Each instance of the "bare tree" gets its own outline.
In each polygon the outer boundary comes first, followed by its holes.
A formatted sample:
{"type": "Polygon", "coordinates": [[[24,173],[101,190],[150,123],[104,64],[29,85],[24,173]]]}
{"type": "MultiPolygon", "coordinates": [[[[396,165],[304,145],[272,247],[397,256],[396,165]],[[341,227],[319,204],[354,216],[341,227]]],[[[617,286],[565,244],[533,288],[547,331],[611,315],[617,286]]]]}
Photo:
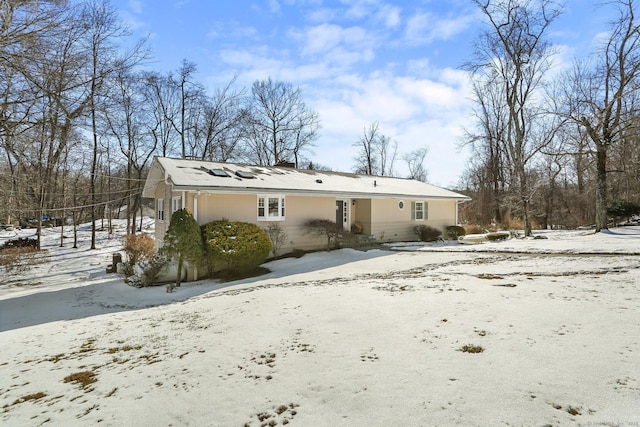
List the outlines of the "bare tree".
{"type": "Polygon", "coordinates": [[[240,142],[243,136],[243,123],[245,112],[242,106],[243,91],[232,91],[232,86],[235,81],[235,77],[223,88],[217,89],[212,98],[204,95],[200,98],[199,109],[196,113],[194,131],[194,144],[193,155],[204,160],[219,161],[226,162],[240,157],[240,142]]]}
{"type": "Polygon", "coordinates": [[[177,148],[178,142],[177,138],[178,134],[174,129],[173,123],[177,123],[177,118],[180,113],[180,100],[175,86],[167,77],[155,72],[148,72],[141,75],[144,82],[143,89],[145,93],[145,98],[149,104],[152,114],[150,118],[149,126],[156,145],[160,151],[160,155],[164,157],[177,153],[177,148]]]}
{"type": "Polygon", "coordinates": [[[148,93],[143,90],[138,82],[145,81],[136,73],[125,72],[118,75],[110,87],[110,99],[113,105],[105,115],[105,119],[111,135],[117,140],[120,151],[125,158],[126,164],[127,233],[136,233],[136,214],[142,203],[141,195],[143,179],[143,174],[151,157],[156,152],[157,140],[152,135],[153,120],[149,118],[151,114],[148,101],[144,95],[148,93]]]}
{"type": "Polygon", "coordinates": [[[92,226],[91,249],[96,249],[96,210],[98,202],[96,195],[96,176],[98,169],[99,146],[98,141],[98,128],[97,119],[99,98],[104,95],[102,89],[106,79],[130,69],[139,64],[145,57],[146,53],[143,48],[144,40],[135,44],[133,48],[122,54],[118,48],[118,42],[131,35],[130,31],[122,25],[114,8],[105,0],[92,0],[84,5],[80,19],[82,26],[86,31],[83,39],[89,60],[88,102],[90,122],[94,151],[91,169],[91,205],[92,226]]]}
{"type": "Polygon", "coordinates": [[[258,80],[253,83],[246,113],[247,121],[247,129],[245,135],[247,154],[249,160],[262,165],[271,165],[289,161],[297,162],[303,152],[309,150],[317,137],[317,130],[319,126],[319,119],[316,112],[308,108],[304,102],[301,89],[295,88],[291,84],[272,80],[268,78],[267,80],[258,80]]]}
{"type": "Polygon", "coordinates": [[[352,144],[359,149],[356,159],[356,172],[368,175],[372,175],[377,174],[378,166],[376,163],[376,158],[375,154],[377,141],[379,132],[379,126],[378,122],[372,122],[369,126],[364,128],[363,135],[356,143],[352,144]]]}
{"type": "Polygon", "coordinates": [[[550,66],[550,59],[553,52],[551,44],[544,39],[551,23],[560,15],[560,7],[552,0],[473,0],[487,19],[488,29],[483,32],[475,48],[475,60],[465,67],[469,70],[484,77],[484,85],[497,86],[503,95],[504,103],[507,107],[507,118],[504,136],[505,146],[508,150],[516,180],[523,212],[524,230],[526,236],[531,235],[531,223],[529,213],[529,207],[532,190],[529,183],[527,167],[536,154],[552,139],[552,135],[534,132],[535,122],[541,115],[538,98],[541,93],[541,83],[550,66]]]}
{"type": "Polygon", "coordinates": [[[404,155],[403,159],[406,163],[409,174],[409,178],[418,180],[426,183],[428,177],[428,173],[424,166],[424,161],[428,152],[428,147],[422,147],[404,155]]]}
{"type": "Polygon", "coordinates": [[[503,224],[503,212],[506,207],[503,201],[512,174],[510,170],[509,152],[505,143],[508,118],[508,113],[501,88],[497,85],[487,84],[483,81],[478,80],[473,83],[473,90],[475,105],[474,112],[477,122],[477,130],[468,132],[466,139],[466,144],[471,146],[473,152],[470,171],[474,185],[479,192],[475,199],[480,199],[487,206],[486,210],[491,212],[489,222],[503,224]]]}
{"type": "Polygon", "coordinates": [[[608,3],[617,5],[618,17],[611,25],[610,35],[602,48],[589,63],[576,64],[572,72],[571,87],[567,89],[568,95],[568,115],[584,129],[595,148],[596,170],[595,224],[597,232],[607,228],[607,196],[608,190],[607,181],[608,155],[611,148],[622,142],[625,133],[637,133],[631,130],[637,121],[638,93],[640,86],[640,26],[635,19],[636,5],[635,0],[616,0],[608,3]]]}
{"type": "MultiPolygon", "coordinates": [[[[181,154],[182,158],[187,158],[187,139],[189,130],[192,125],[195,114],[199,107],[197,105],[204,91],[203,87],[192,79],[193,75],[197,70],[196,64],[183,58],[181,66],[177,73],[177,77],[170,73],[168,80],[174,87],[179,100],[178,102],[179,115],[168,115],[164,118],[170,121],[171,125],[178,134],[180,138],[181,154]]],[[[193,156],[193,153],[188,154],[193,156]]]]}
{"type": "Polygon", "coordinates": [[[395,176],[394,166],[397,155],[398,145],[396,141],[392,141],[389,137],[380,132],[378,122],[373,122],[369,126],[364,128],[363,135],[356,143],[352,144],[359,149],[355,159],[356,163],[355,169],[357,173],[369,175],[390,176],[395,176]]]}

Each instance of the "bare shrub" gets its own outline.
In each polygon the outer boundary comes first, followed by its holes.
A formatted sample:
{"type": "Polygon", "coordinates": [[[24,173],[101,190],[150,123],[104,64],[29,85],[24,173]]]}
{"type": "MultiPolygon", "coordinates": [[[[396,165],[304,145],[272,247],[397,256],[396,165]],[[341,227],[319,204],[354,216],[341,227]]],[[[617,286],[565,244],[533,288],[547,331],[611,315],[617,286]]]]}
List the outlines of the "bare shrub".
{"type": "Polygon", "coordinates": [[[47,261],[46,251],[42,251],[32,247],[24,246],[26,247],[13,247],[6,249],[0,250],[0,266],[4,267],[6,272],[22,272],[27,271],[32,267],[36,265],[41,264],[47,261]]]}
{"type": "Polygon", "coordinates": [[[132,264],[136,264],[141,260],[145,258],[149,258],[155,254],[155,242],[153,238],[146,234],[129,234],[125,237],[124,246],[124,250],[127,255],[128,261],[132,264]]]}
{"type": "Polygon", "coordinates": [[[475,224],[470,224],[472,225],[467,225],[464,227],[466,232],[466,234],[482,234],[486,232],[485,228],[479,225],[475,224]]]}
{"type": "Polygon", "coordinates": [[[333,247],[338,247],[339,243],[345,243],[350,244],[354,238],[353,234],[345,230],[334,221],[323,219],[313,219],[306,222],[305,226],[310,234],[317,237],[325,237],[327,240],[327,250],[331,250],[333,241],[333,247]]]}
{"type": "Polygon", "coordinates": [[[426,242],[430,242],[437,241],[442,233],[442,231],[428,225],[422,224],[414,227],[414,233],[418,236],[421,241],[426,242]]]}
{"type": "Polygon", "coordinates": [[[285,229],[277,222],[270,222],[264,229],[271,242],[272,246],[272,251],[274,258],[281,248],[287,241],[288,235],[285,229]]]}
{"type": "Polygon", "coordinates": [[[123,248],[127,256],[127,260],[123,264],[123,268],[121,272],[125,277],[131,277],[135,272],[135,266],[139,264],[140,262],[149,260],[156,254],[154,238],[146,234],[129,234],[125,237],[123,248]]]}

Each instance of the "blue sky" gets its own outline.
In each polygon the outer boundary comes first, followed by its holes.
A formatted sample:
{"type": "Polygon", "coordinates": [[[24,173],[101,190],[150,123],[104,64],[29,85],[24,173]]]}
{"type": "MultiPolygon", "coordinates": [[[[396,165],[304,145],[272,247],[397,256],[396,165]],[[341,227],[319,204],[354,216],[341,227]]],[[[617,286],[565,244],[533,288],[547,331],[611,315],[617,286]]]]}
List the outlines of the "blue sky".
{"type": "MultiPolygon", "coordinates": [[[[426,145],[429,150],[425,163],[431,183],[443,186],[455,186],[465,168],[470,153],[459,148],[464,128],[473,129],[468,77],[460,68],[472,52],[473,41],[482,27],[482,17],[469,0],[333,0],[112,0],[125,23],[139,35],[149,34],[149,46],[155,59],[151,67],[162,72],[178,69],[183,58],[198,65],[197,79],[210,89],[224,86],[237,74],[237,88],[248,87],[256,80],[269,78],[288,82],[301,87],[307,104],[319,113],[322,127],[310,160],[340,171],[352,171],[356,150],[352,145],[359,139],[365,126],[377,120],[381,132],[399,143],[398,156],[426,145]]],[[[569,64],[573,58],[591,52],[599,34],[607,29],[603,9],[596,9],[592,0],[567,0],[564,15],[552,26],[551,38],[561,52],[555,57],[559,67],[569,64]]],[[[406,173],[404,163],[399,157],[395,167],[400,174],[406,173]]]]}

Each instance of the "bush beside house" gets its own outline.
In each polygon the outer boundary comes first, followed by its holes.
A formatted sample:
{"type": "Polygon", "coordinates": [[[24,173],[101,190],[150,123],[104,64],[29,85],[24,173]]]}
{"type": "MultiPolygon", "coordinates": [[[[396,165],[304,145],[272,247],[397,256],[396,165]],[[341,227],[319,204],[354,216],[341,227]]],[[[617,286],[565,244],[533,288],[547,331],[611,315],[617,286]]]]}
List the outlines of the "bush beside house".
{"type": "Polygon", "coordinates": [[[206,224],[201,228],[210,276],[222,273],[239,273],[256,268],[265,261],[272,249],[272,245],[267,233],[255,224],[225,220],[218,220],[206,224]]]}
{"type": "Polygon", "coordinates": [[[423,224],[414,227],[414,231],[421,241],[426,242],[430,242],[437,241],[442,233],[442,231],[431,226],[423,224]]]}
{"type": "Polygon", "coordinates": [[[164,244],[161,252],[177,261],[176,286],[180,286],[185,261],[195,267],[201,266],[204,255],[204,251],[201,231],[200,227],[190,211],[185,208],[176,211],[172,214],[169,226],[164,238],[164,244]]]}
{"type": "Polygon", "coordinates": [[[461,226],[457,225],[451,225],[453,226],[448,226],[446,227],[446,231],[447,235],[450,240],[458,240],[458,237],[465,236],[466,234],[465,228],[461,226]]]}

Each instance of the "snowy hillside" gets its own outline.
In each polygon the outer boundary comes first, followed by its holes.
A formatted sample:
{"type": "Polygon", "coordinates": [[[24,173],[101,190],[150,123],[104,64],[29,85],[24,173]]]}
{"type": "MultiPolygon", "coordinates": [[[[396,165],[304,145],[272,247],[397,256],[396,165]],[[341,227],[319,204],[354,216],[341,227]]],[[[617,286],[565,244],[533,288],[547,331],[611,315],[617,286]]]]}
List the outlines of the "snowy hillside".
{"type": "MultiPolygon", "coordinates": [[[[170,294],[162,287],[137,289],[125,285],[119,277],[105,272],[113,252],[120,251],[120,239],[99,235],[98,250],[88,250],[88,230],[82,230],[80,248],[60,247],[60,229],[46,230],[43,240],[49,259],[24,273],[0,272],[0,420],[4,425],[221,426],[269,426],[592,425],[640,425],[640,227],[625,227],[598,234],[587,231],[544,232],[545,240],[521,239],[475,245],[448,244],[400,245],[365,252],[348,249],[267,263],[271,274],[230,283],[204,281],[185,284],[170,294]]],[[[0,242],[15,235],[2,231],[0,242]]]]}

